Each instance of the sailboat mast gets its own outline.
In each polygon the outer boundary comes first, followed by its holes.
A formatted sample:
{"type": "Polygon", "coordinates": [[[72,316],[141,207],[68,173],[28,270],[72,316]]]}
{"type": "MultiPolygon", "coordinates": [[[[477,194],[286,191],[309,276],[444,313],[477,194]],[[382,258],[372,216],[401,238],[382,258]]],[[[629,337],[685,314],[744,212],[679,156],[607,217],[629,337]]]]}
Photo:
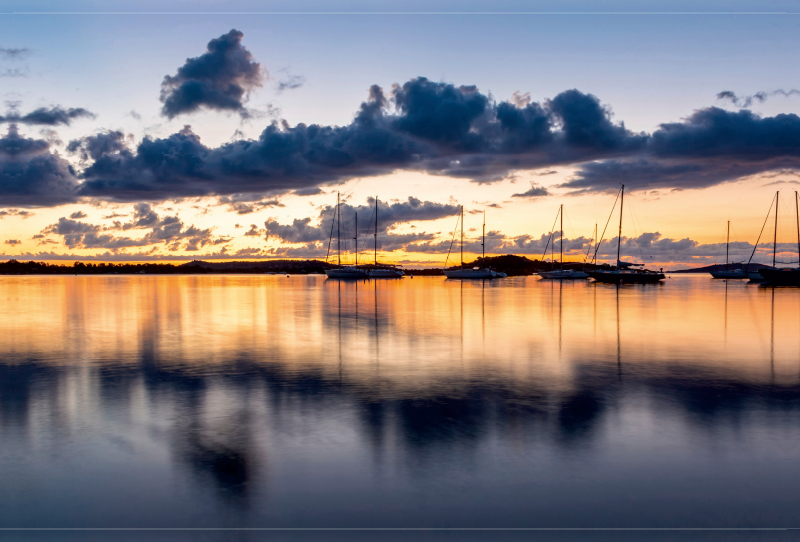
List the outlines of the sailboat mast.
{"type": "Polygon", "coordinates": [[[340,223],[340,194],[341,193],[337,192],[337,206],[336,210],[337,218],[337,253],[338,265],[341,266],[341,246],[340,223]]]}
{"type": "Polygon", "coordinates": [[[619,269],[620,263],[621,237],[623,216],[624,192],[624,183],[621,188],[620,214],[620,218],[618,240],[618,247],[617,266],[619,269]]]}
{"type": "Polygon", "coordinates": [[[777,266],[776,265],[776,249],[777,237],[778,215],[779,193],[777,190],[776,195],[776,205],[775,226],[774,230],[773,251],[773,267],[777,266]]]}
{"type": "Polygon", "coordinates": [[[374,263],[377,267],[377,245],[378,223],[378,198],[376,195],[376,208],[375,227],[374,240],[375,244],[374,253],[374,263]]]}
{"type": "Polygon", "coordinates": [[[461,230],[460,251],[461,267],[463,267],[463,250],[464,230],[464,226],[463,222],[464,214],[464,209],[462,204],[461,209],[461,230]]]}
{"type": "Polygon", "coordinates": [[[560,266],[563,271],[563,204],[561,204],[560,209],[560,266]]]}
{"type": "Polygon", "coordinates": [[[728,263],[729,259],[729,241],[730,225],[730,221],[728,221],[727,223],[727,227],[726,248],[726,272],[728,271],[729,265],[728,263]]]}
{"type": "Polygon", "coordinates": [[[482,241],[482,260],[485,260],[485,210],[484,212],[483,222],[482,241]]]}
{"type": "Polygon", "coordinates": [[[358,246],[357,225],[357,211],[355,214],[355,228],[354,232],[355,254],[355,265],[357,268],[358,262],[358,246]]]}

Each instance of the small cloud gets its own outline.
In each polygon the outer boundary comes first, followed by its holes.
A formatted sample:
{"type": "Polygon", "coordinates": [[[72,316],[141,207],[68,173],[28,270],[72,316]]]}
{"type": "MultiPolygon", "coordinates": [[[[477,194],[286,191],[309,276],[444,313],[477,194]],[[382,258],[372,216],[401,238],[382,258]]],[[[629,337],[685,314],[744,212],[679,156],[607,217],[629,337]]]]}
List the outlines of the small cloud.
{"type": "Polygon", "coordinates": [[[12,239],[8,239],[10,240],[6,240],[4,243],[8,245],[18,245],[22,243],[20,240],[12,239]]]}
{"type": "Polygon", "coordinates": [[[306,80],[303,76],[297,75],[288,75],[285,79],[279,80],[277,84],[277,88],[278,94],[286,90],[291,90],[299,88],[304,85],[306,80]]]}
{"type": "Polygon", "coordinates": [[[30,211],[14,208],[6,209],[0,210],[0,220],[6,217],[10,217],[17,216],[26,219],[37,214],[30,211]]]}
{"type": "Polygon", "coordinates": [[[550,195],[549,191],[544,187],[534,184],[536,183],[531,182],[531,188],[525,192],[513,194],[512,197],[519,198],[531,198],[544,197],[550,195]]]}
{"type": "Polygon", "coordinates": [[[523,93],[520,91],[515,91],[512,95],[510,102],[519,108],[523,108],[528,105],[531,101],[531,96],[530,92],[523,93]]]}
{"type": "Polygon", "coordinates": [[[71,219],[77,219],[86,218],[87,216],[84,212],[80,211],[73,212],[70,216],[71,219]]]}
{"type": "Polygon", "coordinates": [[[19,60],[23,60],[29,57],[33,53],[30,49],[24,47],[20,48],[0,48],[0,57],[5,59],[14,61],[19,60]]]}

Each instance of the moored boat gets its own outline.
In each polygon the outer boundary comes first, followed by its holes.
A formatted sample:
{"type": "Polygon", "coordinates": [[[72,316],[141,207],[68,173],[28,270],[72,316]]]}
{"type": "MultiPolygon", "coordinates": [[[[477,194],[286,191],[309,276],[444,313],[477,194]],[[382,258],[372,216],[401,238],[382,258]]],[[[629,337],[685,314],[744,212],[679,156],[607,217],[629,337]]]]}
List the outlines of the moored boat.
{"type": "Polygon", "coordinates": [[[375,204],[375,220],[374,241],[374,267],[368,271],[370,278],[401,278],[405,276],[404,271],[394,266],[386,265],[379,265],[377,258],[378,232],[378,216],[379,200],[376,195],[375,204]]]}
{"type": "Polygon", "coordinates": [[[788,286],[800,286],[800,268],[790,269],[792,268],[770,269],[765,268],[759,271],[764,279],[769,285],[788,286]]]}
{"type": "MultiPolygon", "coordinates": [[[[563,280],[588,279],[589,275],[585,272],[568,269],[563,269],[563,203],[559,209],[557,219],[559,215],[561,220],[560,229],[560,269],[548,271],[539,272],[539,276],[544,279],[563,280]]],[[[547,250],[547,247],[545,247],[545,254],[547,250]]]]}
{"type": "MultiPolygon", "coordinates": [[[[342,279],[358,279],[369,278],[369,273],[364,269],[358,267],[358,218],[356,212],[355,219],[355,229],[354,233],[355,249],[355,266],[341,266],[341,237],[340,214],[340,196],[337,192],[337,203],[331,227],[331,236],[329,240],[328,253],[330,253],[330,247],[333,235],[333,225],[336,224],[337,236],[337,259],[338,265],[337,267],[325,270],[327,278],[342,279]]],[[[328,256],[326,256],[326,264],[328,260],[328,256]]]]}
{"type": "Polygon", "coordinates": [[[726,248],[726,259],[725,270],[709,271],[713,278],[718,279],[746,279],[748,276],[743,269],[729,269],[729,249],[730,227],[730,220],[727,223],[726,248]]]}
{"type": "Polygon", "coordinates": [[[571,280],[574,279],[584,279],[589,278],[589,274],[586,272],[568,269],[561,269],[557,270],[540,272],[538,273],[542,278],[547,279],[571,280]]]}
{"type": "Polygon", "coordinates": [[[735,269],[731,270],[709,271],[713,278],[718,279],[748,279],[748,274],[742,269],[735,269]]]}
{"type": "Polygon", "coordinates": [[[625,262],[620,261],[622,240],[623,209],[624,201],[624,184],[622,184],[620,194],[620,217],[618,237],[618,249],[616,267],[612,269],[601,269],[588,271],[589,276],[599,282],[622,284],[636,284],[656,283],[665,279],[665,275],[659,271],[654,271],[643,269],[631,269],[632,267],[644,265],[625,262]]]}
{"type": "MultiPolygon", "coordinates": [[[[763,277],[769,285],[786,286],[800,286],[800,267],[796,268],[763,268],[759,270],[759,274],[763,277]]],[[[798,256],[798,264],[800,264],[800,195],[795,191],[797,234],[798,256]]],[[[775,263],[776,255],[776,240],[773,245],[773,260],[775,263]]],[[[776,195],[776,231],[777,227],[777,193],[776,195]]]]}
{"type": "MultiPolygon", "coordinates": [[[[448,279],[485,279],[504,278],[508,274],[492,270],[489,268],[471,267],[473,268],[465,267],[463,259],[464,223],[464,210],[462,205],[459,219],[461,224],[460,249],[461,256],[460,261],[460,266],[442,270],[444,274],[448,279]]],[[[482,239],[482,260],[485,260],[485,212],[484,217],[482,239]]]]}
{"type": "Polygon", "coordinates": [[[369,278],[370,276],[366,270],[352,266],[343,266],[345,267],[328,269],[325,272],[329,278],[346,279],[356,279],[369,278]]]}

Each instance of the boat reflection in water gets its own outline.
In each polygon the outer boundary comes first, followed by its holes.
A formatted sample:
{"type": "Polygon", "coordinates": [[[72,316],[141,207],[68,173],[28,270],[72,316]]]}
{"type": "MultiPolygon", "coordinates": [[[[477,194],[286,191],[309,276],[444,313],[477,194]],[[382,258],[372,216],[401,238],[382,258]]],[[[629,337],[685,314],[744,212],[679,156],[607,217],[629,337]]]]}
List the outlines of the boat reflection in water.
{"type": "MultiPolygon", "coordinates": [[[[411,281],[332,281],[320,276],[119,276],[9,277],[0,278],[0,475],[0,527],[343,527],[687,527],[777,527],[794,524],[800,472],[800,288],[749,288],[740,281],[715,281],[707,276],[673,276],[668,288],[632,288],[585,281],[546,282],[534,277],[472,282],[420,276],[411,281]]],[[[285,533],[281,539],[328,540],[332,533],[285,533]]],[[[218,532],[202,539],[193,532],[180,540],[224,540],[218,532]]],[[[585,539],[585,533],[566,534],[556,540],[585,539]]],[[[620,540],[620,532],[601,539],[620,540]]]]}

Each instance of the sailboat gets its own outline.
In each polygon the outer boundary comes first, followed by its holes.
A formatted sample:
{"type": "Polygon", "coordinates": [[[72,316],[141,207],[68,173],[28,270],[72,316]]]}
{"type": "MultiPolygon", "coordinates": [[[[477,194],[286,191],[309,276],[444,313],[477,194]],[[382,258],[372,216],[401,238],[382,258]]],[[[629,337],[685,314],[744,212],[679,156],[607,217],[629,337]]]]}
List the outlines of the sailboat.
{"type": "MultiPolygon", "coordinates": [[[[495,271],[489,268],[481,268],[477,267],[469,268],[464,268],[463,253],[464,229],[464,208],[461,206],[460,220],[461,224],[460,249],[460,266],[449,269],[445,269],[443,272],[447,278],[462,279],[489,279],[507,277],[505,273],[495,271]]],[[[485,212],[484,219],[482,239],[482,259],[485,260],[485,212]]]]}
{"type": "Polygon", "coordinates": [[[609,283],[655,283],[665,279],[665,275],[661,272],[657,272],[644,269],[630,269],[635,266],[641,266],[644,264],[636,264],[620,261],[620,253],[622,241],[622,229],[624,194],[624,183],[621,188],[620,213],[620,217],[618,239],[618,245],[617,264],[615,268],[610,270],[597,270],[589,271],[588,274],[597,281],[609,283]]]}
{"type": "MultiPolygon", "coordinates": [[[[761,236],[771,213],[772,205],[771,204],[767,214],[765,220],[750,257],[745,267],[745,273],[751,282],[763,282],[767,279],[759,272],[763,269],[770,269],[767,267],[750,272],[749,267],[759,245],[761,236]]],[[[775,226],[773,241],[773,264],[771,269],[775,269],[776,259],[777,228],[778,222],[778,214],[779,192],[777,190],[774,200],[776,205],[775,226]]]]}
{"type": "MultiPolygon", "coordinates": [[[[355,216],[355,233],[354,237],[355,243],[355,266],[341,266],[341,253],[340,206],[340,196],[337,191],[337,204],[331,228],[331,237],[329,240],[329,253],[333,234],[333,226],[335,221],[337,229],[337,263],[339,267],[328,269],[325,272],[328,278],[345,279],[355,279],[368,278],[369,274],[366,270],[358,268],[357,219],[357,212],[355,216]]],[[[326,263],[328,258],[326,255],[326,263]]]]}
{"type": "Polygon", "coordinates": [[[377,247],[378,243],[377,239],[378,233],[378,211],[379,201],[376,195],[375,204],[375,220],[374,243],[374,268],[369,271],[370,278],[400,278],[405,275],[404,271],[395,267],[383,265],[379,267],[377,257],[377,247]]]}
{"type": "Polygon", "coordinates": [[[730,226],[730,220],[727,223],[726,250],[726,265],[724,271],[711,271],[710,273],[714,279],[744,279],[748,278],[747,275],[743,269],[739,269],[729,270],[729,248],[730,226]]]}
{"type": "Polygon", "coordinates": [[[540,272],[539,275],[544,279],[568,280],[577,279],[588,279],[589,275],[585,272],[563,268],[563,203],[558,211],[561,219],[560,230],[561,234],[560,239],[560,260],[561,265],[559,270],[555,270],[540,272]]]}
{"type": "MultiPolygon", "coordinates": [[[[800,286],[800,267],[795,268],[763,268],[758,271],[767,281],[769,285],[775,285],[800,286]]],[[[795,190],[796,202],[797,237],[798,247],[798,265],[800,265],[800,197],[795,190]]],[[[775,263],[775,245],[774,243],[773,254],[773,267],[775,263]]],[[[776,218],[777,216],[777,203],[776,205],[776,218]]]]}

